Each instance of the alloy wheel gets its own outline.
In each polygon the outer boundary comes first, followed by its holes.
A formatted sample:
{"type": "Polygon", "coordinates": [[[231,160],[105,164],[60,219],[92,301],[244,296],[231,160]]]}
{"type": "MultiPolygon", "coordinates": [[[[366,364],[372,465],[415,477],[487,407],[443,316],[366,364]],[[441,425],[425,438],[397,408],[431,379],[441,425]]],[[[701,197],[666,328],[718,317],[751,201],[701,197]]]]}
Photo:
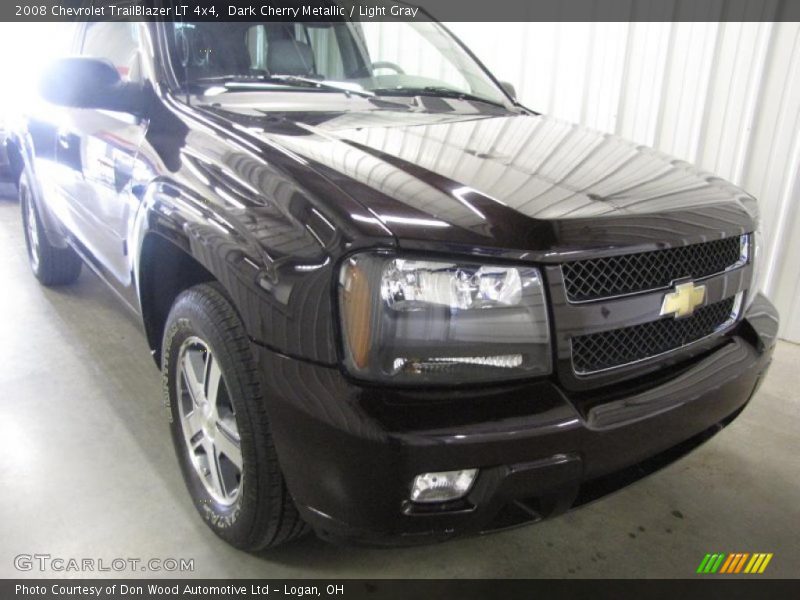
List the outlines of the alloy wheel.
{"type": "Polygon", "coordinates": [[[182,430],[192,464],[210,496],[220,504],[230,505],[235,502],[241,489],[243,469],[241,445],[235,414],[220,366],[207,344],[197,337],[190,337],[182,344],[178,359],[177,396],[182,430]]]}

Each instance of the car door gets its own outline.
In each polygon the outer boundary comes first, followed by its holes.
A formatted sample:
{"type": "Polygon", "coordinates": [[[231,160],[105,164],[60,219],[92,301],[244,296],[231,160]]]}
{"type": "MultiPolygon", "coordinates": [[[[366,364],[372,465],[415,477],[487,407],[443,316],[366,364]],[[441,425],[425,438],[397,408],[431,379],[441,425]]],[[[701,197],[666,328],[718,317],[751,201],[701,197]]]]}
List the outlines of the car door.
{"type": "MultiPolygon", "coordinates": [[[[65,108],[59,120],[56,153],[59,166],[62,192],[70,214],[70,227],[84,256],[101,276],[126,297],[132,278],[127,246],[128,229],[139,203],[137,197],[131,193],[131,178],[137,152],[146,132],[147,121],[128,114],[113,111],[65,108]]],[[[111,61],[124,81],[138,81],[142,78],[139,24],[123,22],[97,22],[87,24],[83,36],[81,55],[111,61]]]]}

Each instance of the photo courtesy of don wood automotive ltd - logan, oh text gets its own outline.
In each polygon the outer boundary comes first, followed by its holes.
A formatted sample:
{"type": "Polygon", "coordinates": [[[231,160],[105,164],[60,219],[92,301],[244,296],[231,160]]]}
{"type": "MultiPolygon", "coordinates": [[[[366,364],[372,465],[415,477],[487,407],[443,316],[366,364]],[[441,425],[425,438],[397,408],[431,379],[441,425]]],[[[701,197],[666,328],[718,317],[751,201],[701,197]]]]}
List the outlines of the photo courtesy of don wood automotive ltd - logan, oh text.
{"type": "Polygon", "coordinates": [[[105,600],[286,598],[637,599],[798,598],[800,587],[800,1],[790,0],[20,0],[0,6],[0,488],[0,599],[105,600]]]}

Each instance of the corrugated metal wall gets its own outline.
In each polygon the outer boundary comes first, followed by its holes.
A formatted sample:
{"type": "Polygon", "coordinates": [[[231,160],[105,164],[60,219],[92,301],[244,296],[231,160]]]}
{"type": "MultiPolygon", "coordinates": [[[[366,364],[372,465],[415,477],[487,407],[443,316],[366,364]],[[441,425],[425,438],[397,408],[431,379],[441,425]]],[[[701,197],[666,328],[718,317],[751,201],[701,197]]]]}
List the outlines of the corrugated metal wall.
{"type": "Polygon", "coordinates": [[[633,23],[453,23],[448,25],[500,79],[514,83],[522,103],[538,111],[619,135],[692,162],[743,187],[760,200],[763,237],[762,288],[781,310],[783,336],[800,343],[800,82],[800,23],[688,23],[637,22],[633,23]]]}

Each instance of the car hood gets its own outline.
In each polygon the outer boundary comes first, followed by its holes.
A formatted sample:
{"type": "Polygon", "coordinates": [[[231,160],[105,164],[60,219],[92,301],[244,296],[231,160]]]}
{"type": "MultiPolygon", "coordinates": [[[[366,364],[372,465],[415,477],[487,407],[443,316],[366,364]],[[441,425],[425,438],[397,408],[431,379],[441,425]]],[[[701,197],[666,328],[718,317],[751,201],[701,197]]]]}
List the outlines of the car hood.
{"type": "Polygon", "coordinates": [[[648,248],[680,245],[751,231],[757,213],[753,198],[725,180],[645,146],[553,118],[495,110],[466,103],[439,100],[442,106],[403,108],[363,101],[364,110],[280,111],[252,106],[219,106],[205,109],[231,122],[237,129],[280,148],[321,173],[364,208],[349,216],[356,221],[380,222],[392,232],[400,246],[483,252],[534,253],[540,258],[633,246],[648,248]]]}

